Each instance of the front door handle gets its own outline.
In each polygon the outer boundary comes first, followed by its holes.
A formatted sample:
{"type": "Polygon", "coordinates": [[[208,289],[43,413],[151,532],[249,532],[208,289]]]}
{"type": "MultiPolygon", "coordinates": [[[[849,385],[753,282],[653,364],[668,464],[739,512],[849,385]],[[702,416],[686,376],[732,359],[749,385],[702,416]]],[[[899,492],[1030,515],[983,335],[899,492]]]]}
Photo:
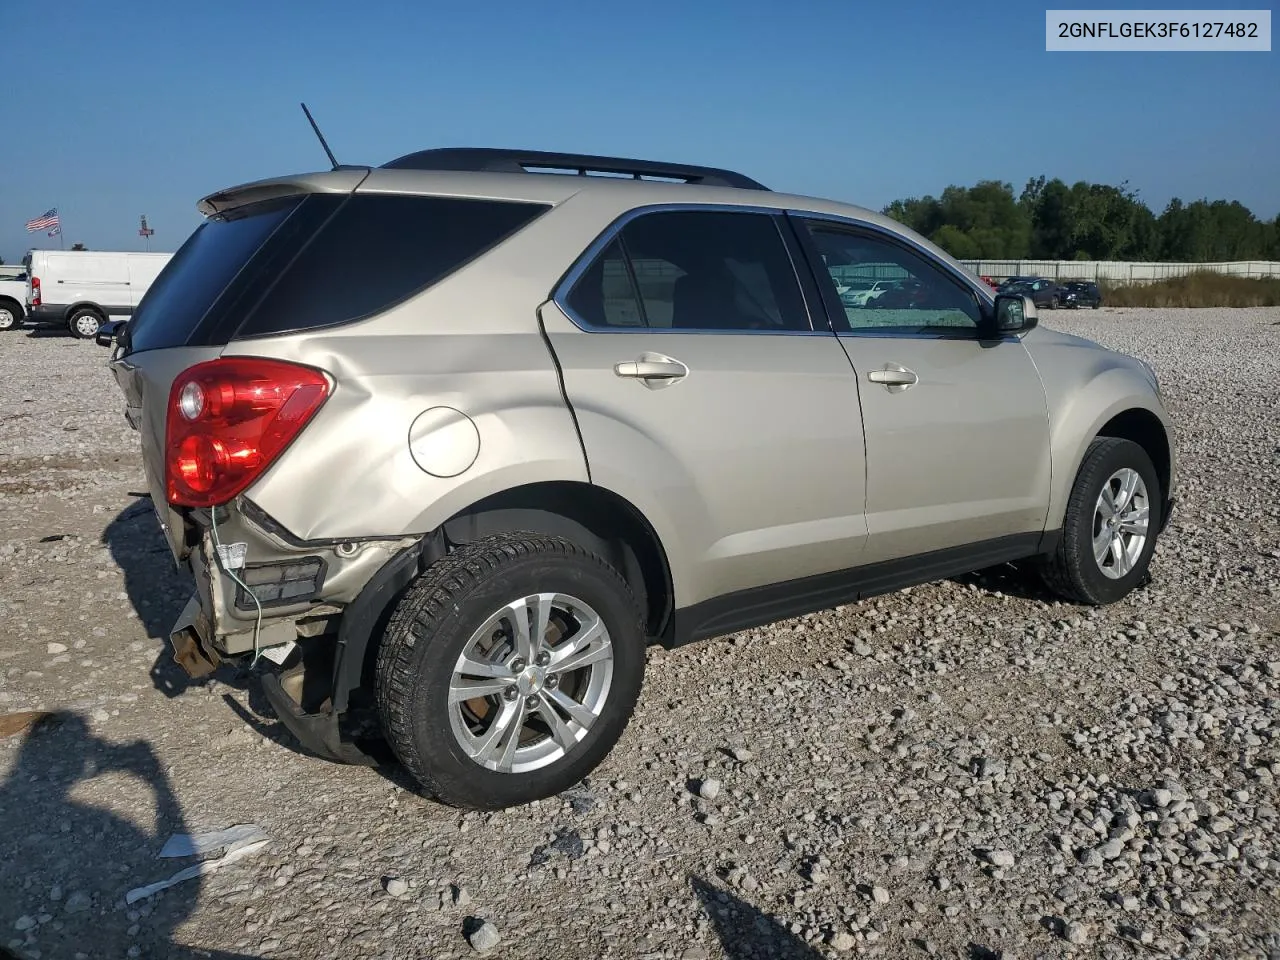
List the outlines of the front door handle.
{"type": "Polygon", "coordinates": [[[897,365],[889,364],[884,369],[869,371],[868,378],[873,382],[883,384],[890,387],[905,387],[918,383],[918,377],[913,371],[897,365]]]}
{"type": "Polygon", "coordinates": [[[680,361],[662,355],[646,353],[635,360],[620,362],[614,365],[614,372],[619,377],[639,380],[646,386],[653,389],[669,385],[687,376],[690,369],[680,361]]]}

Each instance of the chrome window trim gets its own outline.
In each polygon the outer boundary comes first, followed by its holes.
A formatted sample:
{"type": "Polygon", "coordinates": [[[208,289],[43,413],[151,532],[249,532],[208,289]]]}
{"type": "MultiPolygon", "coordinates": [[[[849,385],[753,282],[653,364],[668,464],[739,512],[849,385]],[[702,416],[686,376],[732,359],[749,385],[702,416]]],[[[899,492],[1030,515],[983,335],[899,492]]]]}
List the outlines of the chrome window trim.
{"type": "MultiPolygon", "coordinates": [[[[568,305],[568,297],[576,283],[608,245],[614,241],[628,224],[642,216],[658,213],[695,211],[762,214],[768,217],[775,230],[780,230],[776,219],[786,212],[783,208],[758,205],[677,202],[642,205],[632,208],[615,218],[576,259],[553,289],[550,299],[575,326],[585,333],[634,335],[643,334],[722,336],[833,336],[833,330],[815,328],[815,306],[810,303],[801,279],[800,268],[792,256],[791,246],[780,232],[778,238],[792,269],[809,324],[810,330],[731,330],[674,328],[641,326],[633,327],[597,326],[589,323],[568,305]]],[[[820,318],[825,325],[827,318],[824,306],[820,318]]]]}

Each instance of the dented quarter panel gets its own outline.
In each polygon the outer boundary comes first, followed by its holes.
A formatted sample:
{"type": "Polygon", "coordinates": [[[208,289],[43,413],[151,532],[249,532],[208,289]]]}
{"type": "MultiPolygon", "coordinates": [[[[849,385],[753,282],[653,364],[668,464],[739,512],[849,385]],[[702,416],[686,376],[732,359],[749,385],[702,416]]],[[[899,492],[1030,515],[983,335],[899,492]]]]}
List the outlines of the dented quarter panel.
{"type": "MultiPolygon", "coordinates": [[[[1023,341],[1038,370],[1045,389],[1050,419],[1053,470],[1047,528],[1054,529],[1061,527],[1072,485],[1089,444],[1110,419],[1128,410],[1142,409],[1158,417],[1168,437],[1172,460],[1176,460],[1172,426],[1151,380],[1139,361],[1129,356],[1108,350],[1087,339],[1039,327],[1030,332],[1023,341]]],[[[1171,477],[1176,476],[1175,463],[1171,463],[1171,477]]]]}
{"type": "Polygon", "coordinates": [[[467,266],[424,292],[367,321],[297,335],[235,341],[223,353],[281,358],[321,368],[332,377],[336,388],[290,449],[247,491],[247,495],[300,539],[385,537],[428,532],[459,511],[493,493],[540,481],[588,481],[586,462],[571,413],[563,400],[553,358],[541,334],[536,311],[579,251],[603,226],[600,220],[548,215],[494,248],[478,265],[467,266]],[[410,428],[420,413],[437,406],[450,406],[472,419],[480,435],[479,451],[470,467],[452,478],[433,477],[416,464],[409,447],[410,428]],[[501,285],[476,279],[503,276],[501,285]]]}

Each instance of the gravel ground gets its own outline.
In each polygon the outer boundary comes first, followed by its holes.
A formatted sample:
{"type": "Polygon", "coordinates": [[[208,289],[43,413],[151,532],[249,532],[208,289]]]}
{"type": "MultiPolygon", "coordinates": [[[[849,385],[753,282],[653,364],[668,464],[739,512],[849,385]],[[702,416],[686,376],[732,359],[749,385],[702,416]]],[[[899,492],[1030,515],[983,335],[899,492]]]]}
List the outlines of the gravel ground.
{"type": "Polygon", "coordinates": [[[0,730],[0,941],[22,957],[720,957],[917,957],[1207,956],[1280,958],[1280,740],[1275,727],[1280,673],[1280,310],[1107,310],[1049,314],[1044,322],[1138,355],[1157,367],[1178,429],[1181,504],[1157,552],[1151,585],[1105,611],[1061,605],[1007,571],[960,578],[650,657],[642,704],[621,744],[590,781],[563,798],[493,815],[464,815],[415,796],[396,772],[332,765],[303,755],[240,675],[189,687],[158,641],[188,595],[185,578],[173,570],[142,487],[137,448],[99,346],[56,335],[0,336],[0,710],[57,710],[31,732],[0,730]],[[129,905],[126,891],[170,876],[191,861],[156,859],[170,834],[259,823],[271,841],[241,861],[129,905]]]}

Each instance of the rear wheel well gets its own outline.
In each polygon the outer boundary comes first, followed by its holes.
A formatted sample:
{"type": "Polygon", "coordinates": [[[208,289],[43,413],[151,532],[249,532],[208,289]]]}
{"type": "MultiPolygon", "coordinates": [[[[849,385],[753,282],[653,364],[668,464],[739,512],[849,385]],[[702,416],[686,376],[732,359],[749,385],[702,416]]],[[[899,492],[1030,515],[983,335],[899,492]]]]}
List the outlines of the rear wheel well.
{"type": "Polygon", "coordinates": [[[1171,468],[1170,445],[1163,425],[1157,416],[1149,411],[1139,408],[1134,408],[1118,414],[1100,428],[1098,436],[1131,440],[1141,446],[1151,459],[1161,486],[1162,499],[1167,500],[1170,495],[1171,468]]]}
{"type": "Polygon", "coordinates": [[[497,534],[517,531],[565,537],[607,561],[627,582],[640,605],[646,638],[664,641],[672,630],[674,593],[666,554],[654,530],[633,505],[610,491],[582,482],[545,482],[519,487],[495,494],[460,511],[381,569],[344,613],[338,636],[339,650],[333,667],[332,700],[336,713],[346,711],[349,693],[358,689],[369,690],[385,626],[401,597],[421,571],[457,546],[497,534]]]}
{"type": "Polygon", "coordinates": [[[641,605],[647,636],[660,637],[670,624],[673,594],[669,564],[656,533],[635,507],[621,497],[598,486],[577,482],[546,482],[519,487],[494,495],[468,507],[441,525],[448,545],[470,542],[492,534],[519,530],[565,537],[588,548],[610,563],[627,581],[641,605]]]}
{"type": "Polygon", "coordinates": [[[22,304],[15,299],[7,296],[0,296],[0,304],[14,309],[19,319],[25,316],[25,310],[22,304]]]}

